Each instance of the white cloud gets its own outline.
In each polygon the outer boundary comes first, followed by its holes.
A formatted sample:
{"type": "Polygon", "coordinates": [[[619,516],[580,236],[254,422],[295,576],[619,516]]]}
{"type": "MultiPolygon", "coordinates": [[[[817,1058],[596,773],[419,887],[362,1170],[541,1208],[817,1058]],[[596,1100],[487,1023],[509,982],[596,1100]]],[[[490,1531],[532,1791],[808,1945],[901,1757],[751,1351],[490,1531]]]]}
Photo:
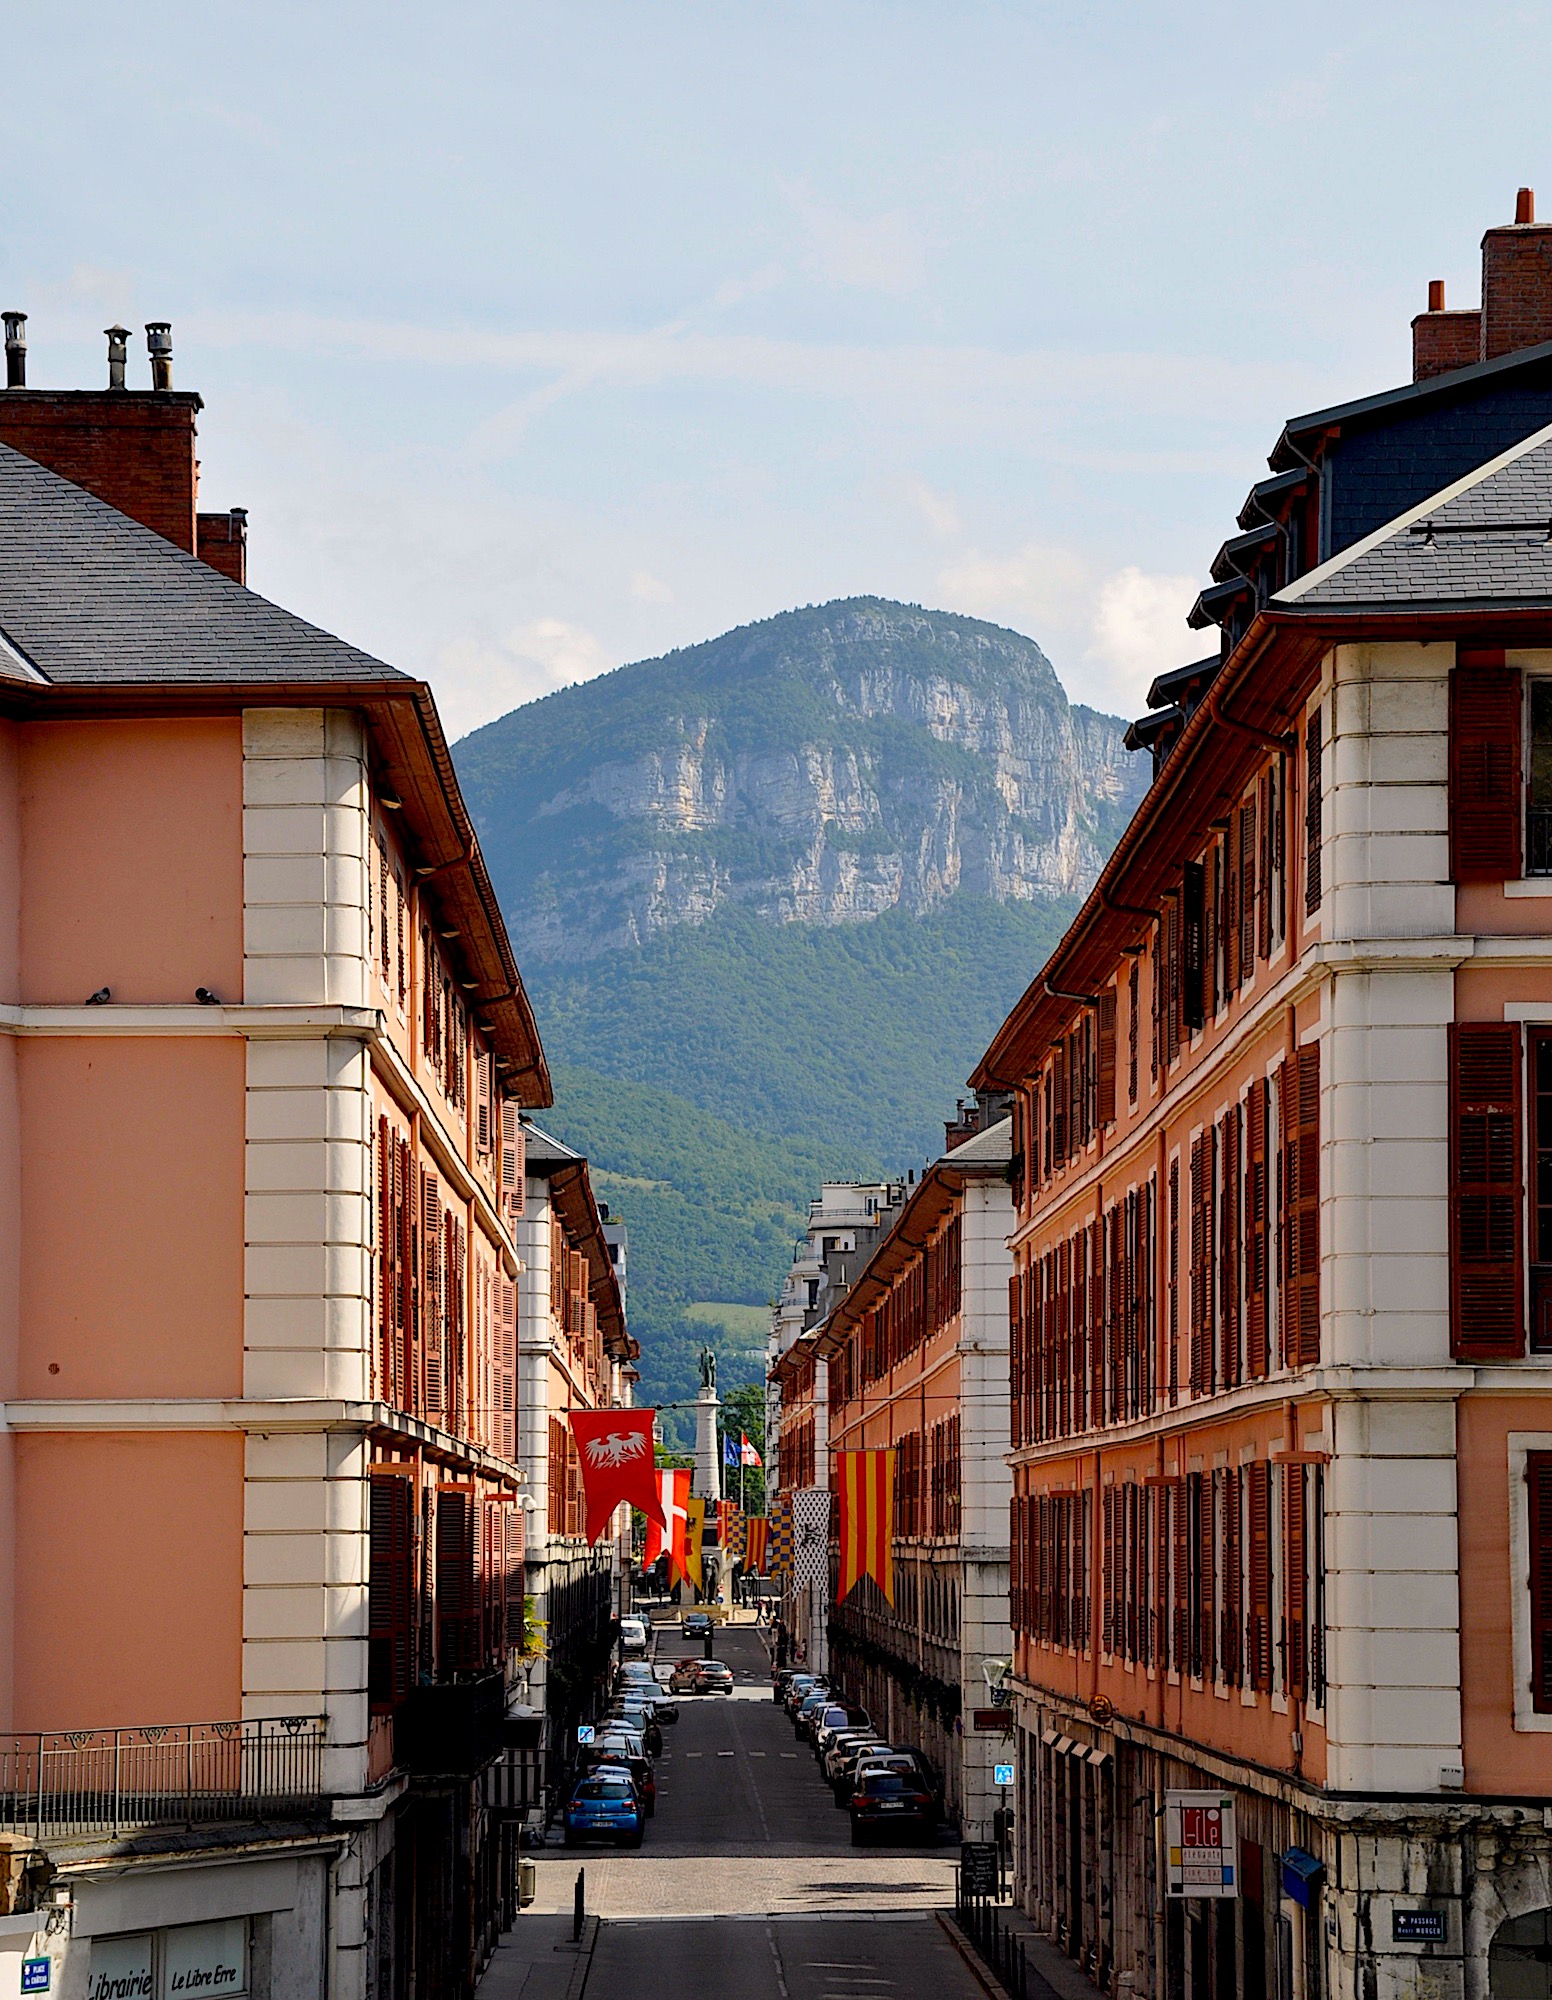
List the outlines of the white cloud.
{"type": "Polygon", "coordinates": [[[644,569],[638,569],[633,572],[629,587],[629,595],[634,601],[649,604],[671,604],[674,600],[674,592],[670,586],[644,569]]]}
{"type": "Polygon", "coordinates": [[[907,482],[906,493],[933,534],[945,540],[957,538],[963,531],[963,524],[957,508],[949,497],[937,493],[923,479],[917,478],[907,482]]]}
{"type": "Polygon", "coordinates": [[[1095,584],[1091,566],[1073,549],[1031,542],[1006,557],[989,556],[975,549],[939,574],[939,587],[950,606],[1033,633],[1047,650],[1060,650],[1062,635],[1082,627],[1095,584]]]}
{"type": "MultiPolygon", "coordinates": [[[[1146,690],[1156,675],[1186,662],[1193,655],[1192,636],[1185,621],[1200,587],[1190,576],[1150,575],[1131,564],[1108,578],[1101,587],[1094,608],[1089,658],[1098,669],[1103,689],[1102,704],[1132,717],[1146,708],[1146,690]]],[[[1194,641],[1197,652],[1210,651],[1210,635],[1194,641]]]]}
{"type": "Polygon", "coordinates": [[[441,649],[431,681],[448,740],[454,740],[519,706],[563,686],[595,677],[614,665],[596,636],[585,628],[555,617],[541,617],[515,626],[502,638],[491,641],[468,639],[452,641],[441,649]]]}

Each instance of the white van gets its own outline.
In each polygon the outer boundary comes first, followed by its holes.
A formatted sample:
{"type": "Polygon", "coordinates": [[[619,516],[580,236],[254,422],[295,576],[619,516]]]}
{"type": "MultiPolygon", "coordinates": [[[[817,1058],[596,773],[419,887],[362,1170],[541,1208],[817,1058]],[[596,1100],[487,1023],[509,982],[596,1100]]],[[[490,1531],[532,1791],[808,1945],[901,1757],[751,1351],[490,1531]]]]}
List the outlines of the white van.
{"type": "Polygon", "coordinates": [[[626,1657],[645,1655],[648,1647],[648,1635],[646,1623],[638,1617],[624,1617],[620,1625],[620,1642],[622,1655],[626,1657]]]}

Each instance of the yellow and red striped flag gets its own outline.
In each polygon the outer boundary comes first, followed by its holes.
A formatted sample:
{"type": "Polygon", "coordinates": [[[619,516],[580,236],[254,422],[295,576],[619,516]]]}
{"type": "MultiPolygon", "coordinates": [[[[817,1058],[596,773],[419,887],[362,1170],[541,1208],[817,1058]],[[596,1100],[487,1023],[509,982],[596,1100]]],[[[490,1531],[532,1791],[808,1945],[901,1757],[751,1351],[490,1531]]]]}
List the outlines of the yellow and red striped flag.
{"type": "Polygon", "coordinates": [[[892,1528],[895,1453],[893,1449],[841,1451],[836,1456],[840,1566],[837,1602],[844,1600],[863,1577],[872,1575],[888,1603],[893,1603],[892,1528]]]}
{"type": "Polygon", "coordinates": [[[764,1517],[748,1517],[744,1525],[745,1542],[744,1567],[751,1574],[765,1574],[767,1565],[768,1520],[764,1517]]]}

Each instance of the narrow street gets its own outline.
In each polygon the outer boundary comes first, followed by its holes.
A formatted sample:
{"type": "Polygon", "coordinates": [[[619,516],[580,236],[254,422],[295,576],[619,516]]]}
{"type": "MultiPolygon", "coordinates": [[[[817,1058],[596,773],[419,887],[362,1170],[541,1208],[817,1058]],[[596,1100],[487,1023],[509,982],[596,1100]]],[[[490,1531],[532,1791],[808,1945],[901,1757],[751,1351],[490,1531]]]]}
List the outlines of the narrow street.
{"type": "MultiPolygon", "coordinates": [[[[748,2000],[883,2000],[971,2000],[981,1992],[933,1914],[952,1904],[955,1849],[949,1837],[933,1844],[851,1847],[849,1825],[781,1708],[772,1702],[767,1651],[752,1627],[719,1632],[716,1652],[736,1673],[734,1694],[684,1698],[657,1767],[658,1803],[641,1852],[549,1849],[537,1857],[538,1898],[510,1932],[482,1981],[480,2000],[544,2000],[567,1991],[570,1958],[532,1964],[527,1939],[559,1931],[557,1921],[570,1913],[578,1869],[585,1869],[586,1910],[603,1919],[585,1990],[588,2000],[675,2000],[716,1983],[748,2000]]],[[[657,1663],[664,1668],[699,1650],[670,1627],[658,1633],[657,1663]]]]}

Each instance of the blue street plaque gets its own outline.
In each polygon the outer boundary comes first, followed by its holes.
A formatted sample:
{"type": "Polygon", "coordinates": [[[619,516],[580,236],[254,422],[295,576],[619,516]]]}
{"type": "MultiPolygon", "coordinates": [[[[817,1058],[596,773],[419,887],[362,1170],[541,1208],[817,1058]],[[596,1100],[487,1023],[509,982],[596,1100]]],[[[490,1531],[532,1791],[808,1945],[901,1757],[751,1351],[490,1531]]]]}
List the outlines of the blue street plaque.
{"type": "Polygon", "coordinates": [[[1392,1910],[1392,1929],[1393,1941],[1444,1943],[1447,1937],[1446,1913],[1441,1910],[1392,1910]]]}
{"type": "Polygon", "coordinates": [[[1014,1783],[1015,1773],[1013,1764],[994,1764],[994,1784],[1003,1787],[1010,1786],[1014,1783]]]}
{"type": "Polygon", "coordinates": [[[47,1957],[23,1959],[21,1973],[20,1991],[24,1994],[49,1992],[51,1979],[51,1960],[47,1957]]]}

